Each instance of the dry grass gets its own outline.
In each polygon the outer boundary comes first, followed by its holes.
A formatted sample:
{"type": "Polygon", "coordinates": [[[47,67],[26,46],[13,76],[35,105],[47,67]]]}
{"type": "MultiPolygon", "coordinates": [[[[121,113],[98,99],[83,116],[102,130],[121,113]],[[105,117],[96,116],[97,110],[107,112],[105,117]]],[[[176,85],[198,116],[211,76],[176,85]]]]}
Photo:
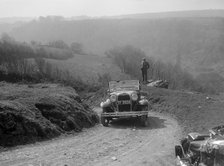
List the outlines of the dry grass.
{"type": "Polygon", "coordinates": [[[95,55],[81,55],[76,54],[74,57],[67,60],[47,60],[50,62],[57,65],[60,69],[67,70],[73,75],[71,76],[79,77],[85,81],[92,82],[97,82],[98,76],[98,75],[109,74],[113,80],[118,80],[122,78],[128,78],[128,76],[127,75],[122,73],[120,69],[117,65],[113,64],[112,60],[108,58],[95,55]]]}
{"type": "Polygon", "coordinates": [[[177,119],[179,123],[182,127],[184,134],[195,131],[200,132],[207,132],[207,130],[213,127],[224,123],[223,121],[224,117],[224,98],[222,95],[218,95],[208,96],[209,95],[194,92],[184,91],[176,91],[156,88],[152,88],[144,87],[144,90],[147,90],[149,93],[149,98],[153,106],[153,110],[158,112],[171,114],[173,116],[177,119]]]}

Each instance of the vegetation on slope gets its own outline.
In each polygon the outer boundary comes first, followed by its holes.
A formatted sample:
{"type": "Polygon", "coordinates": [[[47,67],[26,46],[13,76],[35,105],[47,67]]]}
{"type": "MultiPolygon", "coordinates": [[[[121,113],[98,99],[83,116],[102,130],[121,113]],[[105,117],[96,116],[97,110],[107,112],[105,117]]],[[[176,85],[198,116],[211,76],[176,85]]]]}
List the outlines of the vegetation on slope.
{"type": "Polygon", "coordinates": [[[74,73],[71,74],[66,68],[66,70],[60,69],[55,65],[49,62],[49,61],[53,59],[56,61],[61,61],[73,57],[73,52],[81,50],[74,50],[80,47],[76,47],[73,45],[70,52],[66,45],[63,41],[59,41],[51,42],[49,46],[43,46],[38,44],[33,41],[31,46],[30,44],[18,42],[6,35],[4,35],[0,41],[0,81],[17,82],[27,82],[31,83],[48,82],[56,82],[71,86],[78,91],[89,90],[93,90],[97,88],[95,84],[87,84],[74,73]]]}
{"type": "Polygon", "coordinates": [[[144,87],[144,90],[148,91],[148,97],[153,107],[153,110],[162,113],[167,113],[175,117],[178,121],[183,130],[184,134],[191,132],[206,132],[213,127],[219,125],[223,125],[223,118],[224,114],[223,109],[224,105],[223,98],[223,94],[218,96],[214,95],[210,95],[199,93],[187,91],[176,91],[164,89],[144,87]]]}

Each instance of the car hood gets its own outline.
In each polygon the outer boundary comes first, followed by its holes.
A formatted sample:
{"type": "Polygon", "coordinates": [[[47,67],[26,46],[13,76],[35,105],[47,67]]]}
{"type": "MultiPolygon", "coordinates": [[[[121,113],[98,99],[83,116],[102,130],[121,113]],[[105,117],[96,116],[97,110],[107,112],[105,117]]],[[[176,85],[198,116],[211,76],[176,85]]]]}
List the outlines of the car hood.
{"type": "Polygon", "coordinates": [[[208,141],[205,140],[203,141],[192,141],[190,144],[190,145],[189,149],[194,152],[199,152],[206,143],[208,141]]]}
{"type": "Polygon", "coordinates": [[[130,91],[124,90],[126,91],[119,91],[110,93],[110,95],[117,95],[117,96],[122,94],[126,94],[131,95],[133,93],[138,93],[135,91],[130,91]]]}

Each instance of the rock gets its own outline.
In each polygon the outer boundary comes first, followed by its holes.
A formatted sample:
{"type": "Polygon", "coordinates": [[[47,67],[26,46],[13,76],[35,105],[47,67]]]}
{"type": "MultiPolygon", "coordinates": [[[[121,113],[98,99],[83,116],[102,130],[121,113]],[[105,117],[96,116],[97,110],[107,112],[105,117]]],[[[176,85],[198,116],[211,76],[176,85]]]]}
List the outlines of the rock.
{"type": "Polygon", "coordinates": [[[150,101],[154,104],[160,102],[161,99],[158,97],[156,98],[154,98],[150,101]]]}
{"type": "Polygon", "coordinates": [[[117,159],[114,155],[111,159],[114,161],[118,160],[117,159]]]}
{"type": "Polygon", "coordinates": [[[147,86],[152,87],[163,88],[168,89],[169,83],[165,80],[154,80],[156,81],[151,80],[149,81],[148,82],[147,86]]]}
{"type": "Polygon", "coordinates": [[[206,97],[207,100],[212,99],[210,97],[206,97]]]}

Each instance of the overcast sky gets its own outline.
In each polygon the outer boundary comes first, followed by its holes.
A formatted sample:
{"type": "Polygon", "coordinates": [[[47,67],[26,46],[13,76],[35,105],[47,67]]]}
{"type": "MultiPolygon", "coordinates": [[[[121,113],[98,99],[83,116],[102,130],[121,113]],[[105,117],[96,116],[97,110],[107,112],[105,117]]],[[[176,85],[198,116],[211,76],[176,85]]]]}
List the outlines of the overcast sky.
{"type": "Polygon", "coordinates": [[[20,16],[24,17],[34,17],[52,15],[59,15],[67,17],[74,16],[86,15],[91,16],[104,16],[119,15],[135,13],[158,12],[166,11],[189,10],[214,9],[224,9],[224,0],[0,0],[0,17],[11,17],[15,16],[20,17],[20,16]]]}

